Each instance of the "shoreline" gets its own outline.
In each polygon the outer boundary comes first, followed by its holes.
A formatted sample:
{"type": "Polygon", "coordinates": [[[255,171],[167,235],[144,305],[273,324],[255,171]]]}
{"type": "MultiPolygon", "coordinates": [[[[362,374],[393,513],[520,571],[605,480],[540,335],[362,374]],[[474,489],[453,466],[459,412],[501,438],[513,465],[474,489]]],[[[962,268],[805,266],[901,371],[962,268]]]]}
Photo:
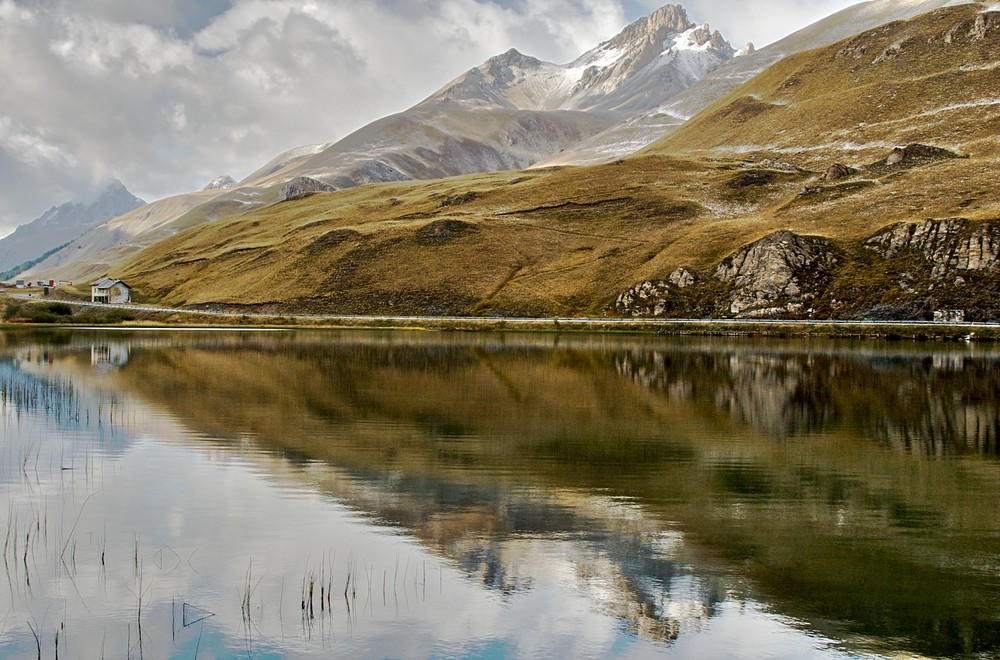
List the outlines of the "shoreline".
{"type": "Polygon", "coordinates": [[[739,322],[692,320],[677,320],[669,322],[640,320],[608,321],[596,319],[452,319],[417,317],[389,321],[375,317],[336,322],[314,320],[308,323],[282,321],[277,316],[274,322],[244,324],[200,322],[180,323],[151,320],[99,325],[91,323],[0,323],[0,331],[39,330],[134,331],[241,331],[245,332],[311,330],[368,330],[489,333],[498,332],[526,332],[530,333],[732,337],[762,337],[785,338],[814,337],[845,339],[990,342],[1000,340],[1000,326],[972,324],[959,325],[906,323],[759,321],[739,322]]]}
{"type": "Polygon", "coordinates": [[[58,302],[91,310],[124,311],[138,315],[134,320],[104,324],[63,322],[49,323],[0,322],[1,330],[54,328],[69,329],[169,330],[202,329],[234,330],[297,329],[328,330],[351,329],[467,332],[521,332],[689,336],[760,337],[816,337],[862,339],[895,339],[949,341],[1000,341],[1000,323],[949,323],[922,321],[797,320],[791,319],[683,319],[600,317],[559,317],[555,318],[505,317],[425,316],[280,314],[249,313],[240,311],[179,309],[131,304],[123,305],[103,305],[82,301],[38,298],[6,294],[4,298],[16,302],[58,302]]]}

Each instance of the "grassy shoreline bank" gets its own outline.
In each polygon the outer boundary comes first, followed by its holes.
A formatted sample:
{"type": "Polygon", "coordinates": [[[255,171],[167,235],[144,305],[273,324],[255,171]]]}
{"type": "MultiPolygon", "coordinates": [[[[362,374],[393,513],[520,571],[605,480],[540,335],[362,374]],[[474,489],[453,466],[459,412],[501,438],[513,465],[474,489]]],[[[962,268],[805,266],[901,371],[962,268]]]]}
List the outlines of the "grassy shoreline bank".
{"type": "Polygon", "coordinates": [[[356,329],[467,332],[497,332],[584,333],[677,336],[763,337],[791,338],[802,337],[955,341],[1000,341],[1000,324],[955,324],[920,322],[811,321],[779,320],[572,318],[434,317],[336,316],[250,314],[185,310],[155,310],[134,306],[127,309],[129,318],[123,319],[111,314],[106,322],[95,321],[94,313],[82,315],[78,322],[72,314],[53,322],[35,323],[20,319],[5,319],[0,326],[4,330],[51,328],[184,329],[210,328],[217,329],[356,329]]]}

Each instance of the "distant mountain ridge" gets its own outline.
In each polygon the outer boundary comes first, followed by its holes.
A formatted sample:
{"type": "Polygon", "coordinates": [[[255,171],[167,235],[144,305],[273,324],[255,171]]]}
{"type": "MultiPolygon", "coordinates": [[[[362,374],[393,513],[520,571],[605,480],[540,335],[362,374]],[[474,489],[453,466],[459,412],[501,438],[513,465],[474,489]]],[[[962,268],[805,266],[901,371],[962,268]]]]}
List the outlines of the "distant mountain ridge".
{"type": "Polygon", "coordinates": [[[718,31],[691,22],[682,6],[667,5],[627,26],[621,33],[565,65],[551,64],[511,49],[470,70],[407,111],[378,120],[335,143],[290,152],[241,181],[243,186],[266,186],[303,176],[320,179],[339,188],[374,182],[437,178],[486,171],[521,169],[555,155],[641,111],[661,105],[734,56],[735,51],[718,31]]]}
{"type": "Polygon", "coordinates": [[[115,180],[93,202],[87,203],[72,202],[52,207],[36,220],[20,226],[11,234],[0,240],[0,273],[39,257],[55,248],[71,241],[94,227],[143,205],[145,201],[135,196],[119,181],[115,180]]]}

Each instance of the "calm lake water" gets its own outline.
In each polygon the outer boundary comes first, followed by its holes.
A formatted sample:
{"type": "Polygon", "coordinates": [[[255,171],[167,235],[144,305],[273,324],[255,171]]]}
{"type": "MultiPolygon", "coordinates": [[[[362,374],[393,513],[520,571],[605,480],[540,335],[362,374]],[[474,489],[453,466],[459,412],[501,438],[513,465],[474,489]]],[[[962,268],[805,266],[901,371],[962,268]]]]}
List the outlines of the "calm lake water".
{"type": "Polygon", "coordinates": [[[762,658],[1000,655],[1000,348],[984,345],[390,332],[103,332],[79,331],[0,333],[0,514],[4,575],[0,577],[0,657],[86,658],[377,657],[417,658],[598,657],[762,658]]]}

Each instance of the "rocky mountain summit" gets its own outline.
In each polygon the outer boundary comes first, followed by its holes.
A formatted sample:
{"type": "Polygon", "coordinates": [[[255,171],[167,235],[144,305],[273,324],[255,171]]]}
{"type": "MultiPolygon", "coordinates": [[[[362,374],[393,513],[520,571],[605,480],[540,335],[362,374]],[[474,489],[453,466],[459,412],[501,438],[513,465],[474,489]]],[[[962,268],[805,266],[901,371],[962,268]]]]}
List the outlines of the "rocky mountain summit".
{"type": "Polygon", "coordinates": [[[853,5],[760,49],[748,44],[691,85],[657,105],[648,108],[565,151],[539,163],[539,166],[601,163],[630,154],[674,131],[701,111],[782,60],[795,54],[829,44],[876,27],[915,17],[951,4],[955,4],[954,0],[872,0],[853,5]]]}
{"type": "Polygon", "coordinates": [[[237,185],[237,181],[230,176],[224,175],[218,177],[205,186],[202,190],[226,190],[234,187],[237,185]]]}
{"type": "Polygon", "coordinates": [[[712,31],[708,25],[695,25],[689,20],[683,6],[667,5],[627,27],[622,33],[576,61],[571,66],[587,66],[581,79],[578,105],[634,113],[654,107],[687,88],[733,57],[737,53],[718,31],[712,31]],[[591,106],[587,101],[594,96],[598,102],[591,106]],[[591,62],[609,62],[598,67],[591,62]]]}

